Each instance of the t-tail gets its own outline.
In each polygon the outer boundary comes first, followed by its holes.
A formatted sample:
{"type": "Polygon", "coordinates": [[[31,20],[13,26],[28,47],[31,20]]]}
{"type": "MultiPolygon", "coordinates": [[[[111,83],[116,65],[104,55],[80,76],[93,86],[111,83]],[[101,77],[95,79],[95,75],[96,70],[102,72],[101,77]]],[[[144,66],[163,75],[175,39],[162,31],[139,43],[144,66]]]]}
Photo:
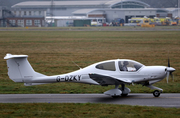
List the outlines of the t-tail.
{"type": "Polygon", "coordinates": [[[45,84],[43,83],[30,83],[31,80],[39,77],[46,77],[46,75],[44,75],[34,71],[34,70],[30,64],[27,59],[28,55],[17,55],[5,54],[7,55],[3,58],[6,59],[7,59],[8,74],[9,78],[15,82],[26,83],[23,85],[29,86],[27,85],[32,85],[45,84]]]}

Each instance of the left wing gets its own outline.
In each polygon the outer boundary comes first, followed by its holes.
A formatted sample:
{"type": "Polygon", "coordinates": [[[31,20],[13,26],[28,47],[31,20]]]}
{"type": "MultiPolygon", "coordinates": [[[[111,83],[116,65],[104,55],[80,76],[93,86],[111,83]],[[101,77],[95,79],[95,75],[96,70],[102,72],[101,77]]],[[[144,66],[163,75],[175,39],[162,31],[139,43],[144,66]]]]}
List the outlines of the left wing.
{"type": "Polygon", "coordinates": [[[98,83],[103,86],[112,85],[126,84],[130,84],[133,82],[128,79],[124,79],[115,77],[108,75],[96,74],[92,73],[94,74],[89,74],[89,77],[98,83]]]}

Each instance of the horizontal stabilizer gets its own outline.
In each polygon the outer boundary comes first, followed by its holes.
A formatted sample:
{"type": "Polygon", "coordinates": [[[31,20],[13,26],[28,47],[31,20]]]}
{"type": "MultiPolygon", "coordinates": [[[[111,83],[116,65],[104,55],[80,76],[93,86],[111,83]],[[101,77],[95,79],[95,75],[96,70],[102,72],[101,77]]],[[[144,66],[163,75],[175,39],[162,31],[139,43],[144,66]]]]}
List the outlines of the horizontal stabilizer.
{"type": "Polygon", "coordinates": [[[18,58],[27,58],[29,56],[27,55],[14,55],[7,53],[9,54],[5,54],[7,55],[3,58],[5,59],[18,58]]]}

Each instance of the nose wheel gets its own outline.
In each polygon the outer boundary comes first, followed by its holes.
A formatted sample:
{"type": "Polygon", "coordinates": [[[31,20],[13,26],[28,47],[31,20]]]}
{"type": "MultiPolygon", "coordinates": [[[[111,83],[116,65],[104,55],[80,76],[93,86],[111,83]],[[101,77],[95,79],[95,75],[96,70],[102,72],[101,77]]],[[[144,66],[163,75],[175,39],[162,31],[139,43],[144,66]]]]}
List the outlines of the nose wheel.
{"type": "Polygon", "coordinates": [[[154,97],[159,97],[161,92],[157,90],[156,89],[153,93],[154,97]]]}
{"type": "Polygon", "coordinates": [[[150,85],[147,85],[145,86],[155,90],[153,93],[154,97],[159,97],[163,90],[163,89],[150,85]]]}

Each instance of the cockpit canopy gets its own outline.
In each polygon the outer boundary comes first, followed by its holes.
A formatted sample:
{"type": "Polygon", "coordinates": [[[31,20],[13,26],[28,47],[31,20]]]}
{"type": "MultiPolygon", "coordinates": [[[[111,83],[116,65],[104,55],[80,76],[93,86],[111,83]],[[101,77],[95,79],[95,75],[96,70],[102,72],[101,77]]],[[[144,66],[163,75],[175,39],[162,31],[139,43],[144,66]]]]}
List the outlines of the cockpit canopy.
{"type": "Polygon", "coordinates": [[[137,62],[133,61],[128,61],[124,60],[126,61],[118,61],[118,63],[120,71],[123,71],[134,72],[138,71],[143,65],[137,62]]]}
{"type": "Polygon", "coordinates": [[[126,72],[136,72],[144,65],[140,63],[132,60],[118,60],[117,63],[118,61],[118,65],[117,69],[116,67],[115,61],[111,61],[105,62],[103,64],[103,62],[97,65],[96,66],[97,69],[112,71],[116,71],[116,69],[121,70],[119,71],[126,72]]]}

